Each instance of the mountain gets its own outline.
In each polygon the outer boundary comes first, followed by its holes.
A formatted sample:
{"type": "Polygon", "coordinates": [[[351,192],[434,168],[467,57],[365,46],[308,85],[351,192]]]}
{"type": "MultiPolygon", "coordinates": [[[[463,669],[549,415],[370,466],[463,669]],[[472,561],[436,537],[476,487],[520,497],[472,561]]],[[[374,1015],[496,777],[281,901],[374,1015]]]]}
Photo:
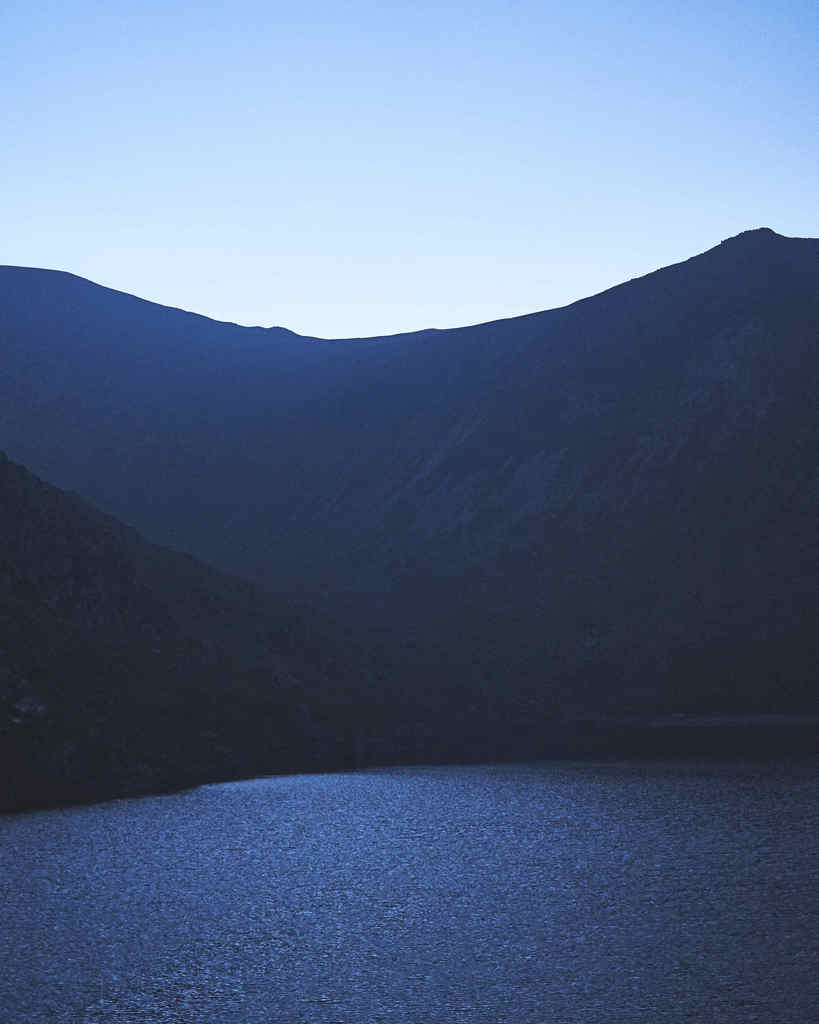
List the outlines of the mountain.
{"type": "Polygon", "coordinates": [[[360,708],[363,701],[355,696],[358,677],[345,676],[346,638],[325,621],[185,556],[148,544],[138,534],[73,496],[49,486],[0,454],[0,776],[0,810],[159,791],[202,782],[277,771],[345,765],[349,761],[350,703],[360,708]]]}
{"type": "Polygon", "coordinates": [[[815,713],[817,665],[819,462],[819,240],[783,237],[764,229],[741,233],[701,255],[560,309],[454,330],[332,341],[303,338],[281,328],[244,328],[156,305],[56,271],[0,268],[0,445],[38,474],[136,527],[152,541],[190,553],[314,608],[350,629],[386,704],[409,698],[417,708],[420,747],[447,755],[443,723],[455,724],[463,748],[478,747],[492,722],[491,752],[534,751],[551,727],[592,718],[696,713],[815,713]]]}

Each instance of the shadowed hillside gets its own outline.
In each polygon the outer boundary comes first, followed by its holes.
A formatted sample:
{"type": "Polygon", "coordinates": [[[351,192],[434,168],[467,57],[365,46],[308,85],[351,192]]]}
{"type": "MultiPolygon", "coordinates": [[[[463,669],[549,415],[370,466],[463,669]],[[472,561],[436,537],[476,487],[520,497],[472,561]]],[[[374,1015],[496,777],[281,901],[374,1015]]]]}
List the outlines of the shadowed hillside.
{"type": "Polygon", "coordinates": [[[48,486],[0,454],[0,778],[0,809],[153,791],[211,780],[275,771],[346,765],[350,756],[350,698],[355,684],[345,663],[350,653],[345,636],[329,623],[186,557],[148,544],[134,532],[68,494],[48,486]]]}
{"type": "Polygon", "coordinates": [[[144,302],[63,273],[15,268],[0,269],[0,438],[8,453],[59,486],[69,487],[160,543],[185,550],[275,590],[296,596],[350,627],[388,705],[402,695],[424,710],[421,747],[445,708],[476,750],[492,721],[500,754],[534,750],[554,723],[591,717],[698,712],[803,712],[816,710],[819,474],[819,241],[747,231],[699,256],[558,310],[461,329],[332,342],[303,338],[282,329],[242,328],[144,302]]]}

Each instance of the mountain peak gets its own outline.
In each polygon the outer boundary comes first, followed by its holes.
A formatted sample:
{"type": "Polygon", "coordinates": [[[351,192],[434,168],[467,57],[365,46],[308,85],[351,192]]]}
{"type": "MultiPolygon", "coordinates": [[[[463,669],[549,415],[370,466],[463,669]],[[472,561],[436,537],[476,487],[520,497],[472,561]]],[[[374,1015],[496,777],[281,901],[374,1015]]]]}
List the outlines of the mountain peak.
{"type": "Polygon", "coordinates": [[[785,237],[767,227],[760,227],[753,229],[749,229],[741,232],[736,235],[722,240],[722,244],[728,244],[738,242],[741,240],[760,240],[781,239],[785,237]]]}

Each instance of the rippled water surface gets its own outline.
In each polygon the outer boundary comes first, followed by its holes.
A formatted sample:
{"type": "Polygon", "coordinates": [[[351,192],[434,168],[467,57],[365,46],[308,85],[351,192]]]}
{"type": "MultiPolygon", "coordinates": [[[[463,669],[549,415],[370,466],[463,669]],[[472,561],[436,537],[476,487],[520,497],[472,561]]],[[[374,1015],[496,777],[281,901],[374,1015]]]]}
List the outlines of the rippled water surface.
{"type": "Polygon", "coordinates": [[[355,774],[285,777],[209,787],[177,795],[0,818],[1,943],[0,950],[0,1019],[8,1024],[112,1022],[119,1024],[350,1024],[354,1022],[478,1022],[599,1024],[674,1022],[805,1024],[819,1018],[817,958],[819,868],[815,851],[819,783],[809,766],[545,763],[533,765],[387,770],[355,774]]]}

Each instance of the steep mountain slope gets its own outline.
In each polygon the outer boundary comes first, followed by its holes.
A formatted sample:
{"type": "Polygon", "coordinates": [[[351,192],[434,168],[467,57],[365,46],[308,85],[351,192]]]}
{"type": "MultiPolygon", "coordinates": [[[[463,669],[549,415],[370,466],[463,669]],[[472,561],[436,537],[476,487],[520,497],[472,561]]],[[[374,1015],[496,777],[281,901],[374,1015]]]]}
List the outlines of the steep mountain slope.
{"type": "Polygon", "coordinates": [[[326,622],[184,556],[147,544],[134,532],[77,499],[44,483],[0,454],[0,810],[142,792],[268,771],[344,764],[347,758],[348,700],[356,685],[344,676],[344,638],[326,622]]]}
{"type": "Polygon", "coordinates": [[[819,508],[819,331],[819,242],[759,230],[744,233],[699,256],[561,309],[458,330],[332,342],[301,338],[286,331],[243,328],[156,306],[61,273],[11,268],[0,270],[0,439],[12,456],[133,524],[152,538],[327,608],[358,631],[373,669],[389,687],[424,689],[424,707],[463,707],[463,729],[481,733],[490,717],[509,741],[565,716],[697,710],[809,710],[816,706],[817,647],[813,626],[819,606],[816,519],[819,508]]]}

